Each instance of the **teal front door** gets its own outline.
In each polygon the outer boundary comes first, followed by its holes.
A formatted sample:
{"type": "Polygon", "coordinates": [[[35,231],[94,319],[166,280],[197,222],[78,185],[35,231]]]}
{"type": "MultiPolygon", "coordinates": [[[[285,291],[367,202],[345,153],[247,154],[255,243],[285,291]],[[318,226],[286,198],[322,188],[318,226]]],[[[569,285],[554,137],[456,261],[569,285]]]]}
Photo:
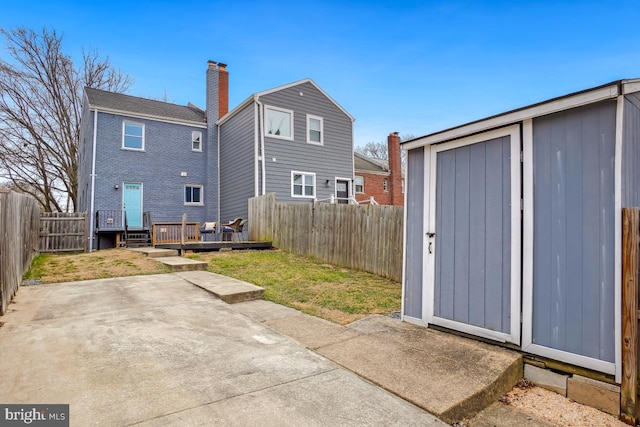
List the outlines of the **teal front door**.
{"type": "Polygon", "coordinates": [[[123,182],[123,210],[126,214],[127,223],[129,227],[142,227],[142,183],[128,182],[123,182]]]}

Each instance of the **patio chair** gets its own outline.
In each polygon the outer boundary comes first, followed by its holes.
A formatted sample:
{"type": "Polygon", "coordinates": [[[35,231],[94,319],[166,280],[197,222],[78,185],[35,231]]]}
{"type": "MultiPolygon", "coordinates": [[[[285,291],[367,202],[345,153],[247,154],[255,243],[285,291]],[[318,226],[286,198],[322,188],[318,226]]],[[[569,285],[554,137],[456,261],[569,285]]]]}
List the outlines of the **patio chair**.
{"type": "Polygon", "coordinates": [[[214,222],[204,222],[200,229],[201,242],[206,240],[206,235],[210,234],[210,235],[214,236],[213,240],[215,240],[215,235],[217,231],[217,222],[213,221],[214,222]]]}
{"type": "Polygon", "coordinates": [[[229,241],[235,238],[239,241],[238,233],[242,233],[243,227],[246,221],[241,218],[235,218],[234,220],[228,223],[222,225],[222,231],[223,237],[222,235],[223,240],[229,241]]]}

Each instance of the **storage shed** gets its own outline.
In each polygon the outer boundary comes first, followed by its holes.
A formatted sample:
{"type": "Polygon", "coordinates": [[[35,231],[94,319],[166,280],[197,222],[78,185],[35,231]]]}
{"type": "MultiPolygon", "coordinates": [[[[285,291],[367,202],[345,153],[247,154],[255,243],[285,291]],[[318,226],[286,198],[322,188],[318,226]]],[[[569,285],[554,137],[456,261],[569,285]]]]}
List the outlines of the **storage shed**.
{"type": "Polygon", "coordinates": [[[408,152],[402,316],[404,321],[425,326],[432,324],[519,347],[522,351],[611,375],[621,382],[621,208],[640,205],[640,79],[617,81],[508,112],[404,142],[401,146],[408,152]]]}

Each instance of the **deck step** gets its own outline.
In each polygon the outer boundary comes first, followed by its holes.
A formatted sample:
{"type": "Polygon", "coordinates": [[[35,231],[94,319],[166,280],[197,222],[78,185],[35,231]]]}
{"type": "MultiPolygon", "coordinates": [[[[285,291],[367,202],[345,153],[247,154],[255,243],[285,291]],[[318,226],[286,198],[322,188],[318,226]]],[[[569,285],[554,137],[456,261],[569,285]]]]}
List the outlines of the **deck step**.
{"type": "Polygon", "coordinates": [[[160,262],[169,266],[173,272],[198,271],[206,270],[205,269],[208,263],[204,261],[199,261],[187,258],[176,256],[169,256],[167,257],[161,257],[156,260],[160,262]]]}
{"type": "Polygon", "coordinates": [[[225,302],[229,304],[260,299],[265,292],[264,288],[240,280],[217,274],[203,271],[191,271],[187,272],[175,273],[181,278],[211,293],[225,302]]]}

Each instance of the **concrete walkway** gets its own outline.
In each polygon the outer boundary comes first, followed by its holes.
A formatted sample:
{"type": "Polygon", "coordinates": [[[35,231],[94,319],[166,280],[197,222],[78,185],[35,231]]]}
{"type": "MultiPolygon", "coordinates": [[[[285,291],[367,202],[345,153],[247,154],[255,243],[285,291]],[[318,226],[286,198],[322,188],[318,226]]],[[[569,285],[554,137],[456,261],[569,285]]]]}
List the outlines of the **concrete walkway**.
{"type": "MultiPolygon", "coordinates": [[[[249,316],[243,314],[205,291],[172,274],[165,274],[37,286],[21,288],[7,314],[0,319],[1,403],[69,403],[71,426],[101,425],[116,426],[132,425],[153,426],[167,425],[310,426],[396,425],[445,426],[443,422],[416,406],[372,384],[249,316]]],[[[323,352],[329,354],[332,346],[327,346],[323,352]]]]}
{"type": "MultiPolygon", "coordinates": [[[[346,326],[341,326],[267,301],[258,300],[232,305],[233,309],[268,326],[378,385],[417,405],[447,422],[451,423],[475,416],[479,411],[495,402],[505,393],[511,389],[522,376],[522,359],[519,353],[450,334],[414,326],[386,316],[370,316],[346,326]]],[[[493,410],[483,415],[482,421],[489,420],[499,426],[511,426],[514,418],[507,418],[507,423],[501,424],[493,415],[497,411],[493,410]]],[[[498,415],[506,412],[517,412],[497,407],[498,415]]],[[[479,422],[471,425],[484,425],[479,422]]]]}

